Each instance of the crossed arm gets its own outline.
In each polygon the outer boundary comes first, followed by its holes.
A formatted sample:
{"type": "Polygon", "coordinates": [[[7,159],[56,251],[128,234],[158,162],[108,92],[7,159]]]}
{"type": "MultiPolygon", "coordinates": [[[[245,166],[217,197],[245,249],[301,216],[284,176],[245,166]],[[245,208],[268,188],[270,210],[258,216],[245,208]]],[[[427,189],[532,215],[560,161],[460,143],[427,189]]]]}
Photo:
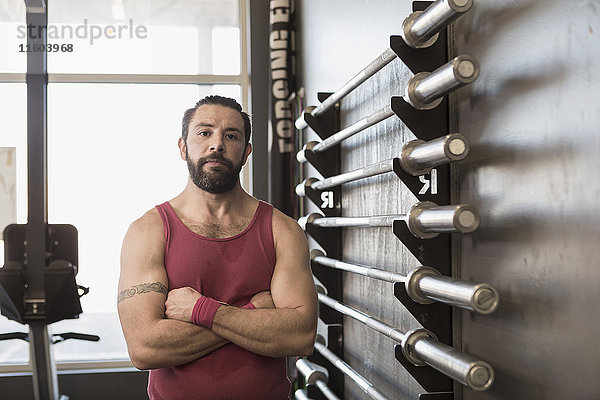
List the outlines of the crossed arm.
{"type": "Polygon", "coordinates": [[[276,357],[311,354],[316,330],[317,299],[309,267],[308,251],[303,233],[294,221],[274,210],[273,227],[277,261],[271,283],[271,294],[263,292],[254,296],[251,301],[257,309],[244,309],[225,305],[220,307],[214,318],[212,330],[189,323],[194,303],[202,294],[190,288],[176,289],[167,294],[168,283],[164,266],[164,237],[160,217],[152,211],[132,224],[125,238],[122,250],[118,308],[123,330],[132,362],[139,369],[159,368],[179,365],[193,361],[215,350],[229,342],[261,355],[276,357]]]}

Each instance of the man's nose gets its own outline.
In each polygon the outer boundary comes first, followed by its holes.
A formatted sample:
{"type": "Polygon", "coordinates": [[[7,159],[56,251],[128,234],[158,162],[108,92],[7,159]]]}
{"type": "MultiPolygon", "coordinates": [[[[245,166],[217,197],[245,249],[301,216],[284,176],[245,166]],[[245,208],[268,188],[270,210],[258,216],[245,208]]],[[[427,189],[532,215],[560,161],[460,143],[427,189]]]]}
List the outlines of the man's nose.
{"type": "Polygon", "coordinates": [[[224,143],[223,139],[221,135],[214,135],[211,137],[210,150],[213,151],[217,151],[221,152],[224,151],[224,143]]]}

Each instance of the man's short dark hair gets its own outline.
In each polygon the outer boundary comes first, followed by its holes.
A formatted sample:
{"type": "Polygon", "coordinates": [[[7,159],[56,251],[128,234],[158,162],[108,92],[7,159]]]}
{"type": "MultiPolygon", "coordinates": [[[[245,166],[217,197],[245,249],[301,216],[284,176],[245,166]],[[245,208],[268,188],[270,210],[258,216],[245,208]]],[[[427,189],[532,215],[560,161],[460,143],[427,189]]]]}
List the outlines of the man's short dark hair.
{"type": "Polygon", "coordinates": [[[196,103],[195,106],[185,111],[182,122],[182,138],[187,142],[188,131],[189,125],[198,107],[205,105],[218,105],[227,107],[235,110],[239,112],[243,120],[244,125],[245,141],[246,146],[250,142],[252,127],[250,117],[246,112],[244,112],[240,104],[234,99],[217,95],[211,95],[205,97],[196,103]]]}

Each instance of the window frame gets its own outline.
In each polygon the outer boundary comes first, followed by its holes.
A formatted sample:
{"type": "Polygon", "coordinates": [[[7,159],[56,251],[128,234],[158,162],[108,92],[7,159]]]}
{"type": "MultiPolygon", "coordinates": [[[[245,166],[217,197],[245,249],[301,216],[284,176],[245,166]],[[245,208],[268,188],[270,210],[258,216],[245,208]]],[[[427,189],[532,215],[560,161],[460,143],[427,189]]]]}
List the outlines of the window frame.
{"type": "MultiPolygon", "coordinates": [[[[133,84],[159,84],[238,85],[241,89],[241,101],[243,109],[249,111],[250,78],[249,67],[249,42],[248,7],[247,0],[238,0],[238,17],[240,37],[240,73],[236,75],[194,74],[99,74],[77,73],[48,73],[48,83],[55,83],[120,84],[124,83],[133,84]]],[[[55,363],[57,371],[81,371],[85,372],[128,371],[136,370],[130,360],[91,360],[89,361],[67,361],[55,363]]],[[[0,364],[0,377],[16,374],[29,374],[33,373],[32,363],[30,359],[28,363],[0,364]]],[[[252,157],[250,157],[246,165],[242,170],[241,183],[245,190],[252,194],[252,157]]],[[[0,73],[0,83],[26,83],[26,73],[0,73]]]]}

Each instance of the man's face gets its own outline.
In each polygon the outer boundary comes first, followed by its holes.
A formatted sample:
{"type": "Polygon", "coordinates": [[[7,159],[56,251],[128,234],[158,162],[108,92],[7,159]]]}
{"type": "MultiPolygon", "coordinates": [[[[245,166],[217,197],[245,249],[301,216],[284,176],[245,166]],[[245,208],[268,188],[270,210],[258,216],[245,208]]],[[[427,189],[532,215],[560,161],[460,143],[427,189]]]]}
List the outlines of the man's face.
{"type": "Polygon", "coordinates": [[[181,156],[187,163],[191,179],[196,186],[203,190],[213,194],[219,194],[227,192],[233,189],[239,181],[239,174],[251,151],[251,145],[245,146],[244,125],[241,115],[234,109],[218,105],[203,105],[197,109],[189,127],[187,140],[180,139],[181,156]]]}

